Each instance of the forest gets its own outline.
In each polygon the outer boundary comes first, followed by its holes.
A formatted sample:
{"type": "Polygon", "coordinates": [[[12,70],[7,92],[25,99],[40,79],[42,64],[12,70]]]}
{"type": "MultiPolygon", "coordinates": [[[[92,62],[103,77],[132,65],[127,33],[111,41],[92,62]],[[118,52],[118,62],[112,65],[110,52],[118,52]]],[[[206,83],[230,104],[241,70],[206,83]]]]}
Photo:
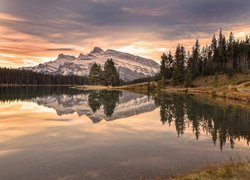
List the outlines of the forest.
{"type": "Polygon", "coordinates": [[[0,68],[0,84],[9,85],[80,85],[87,84],[87,79],[86,77],[71,75],[72,76],[54,75],[50,75],[39,73],[33,72],[33,71],[17,69],[5,68],[0,68]]]}
{"type": "Polygon", "coordinates": [[[214,34],[210,45],[207,45],[201,48],[198,38],[191,51],[186,51],[184,46],[179,44],[176,49],[174,57],[171,52],[162,55],[161,60],[159,79],[166,80],[171,80],[174,85],[183,84],[187,86],[191,86],[194,79],[200,76],[204,76],[220,74],[227,74],[231,76],[236,73],[248,73],[250,69],[250,37],[246,37],[245,40],[236,40],[232,31],[228,39],[223,34],[222,30],[220,30],[218,39],[214,34]]]}
{"type": "Polygon", "coordinates": [[[95,63],[92,66],[88,77],[72,75],[67,76],[59,75],[52,75],[44,74],[22,69],[2,68],[0,66],[0,84],[9,85],[84,85],[88,84],[93,85],[106,85],[117,86],[123,83],[121,79],[119,77],[119,72],[118,72],[112,59],[108,59],[104,65],[104,70],[102,70],[101,66],[95,63]]]}

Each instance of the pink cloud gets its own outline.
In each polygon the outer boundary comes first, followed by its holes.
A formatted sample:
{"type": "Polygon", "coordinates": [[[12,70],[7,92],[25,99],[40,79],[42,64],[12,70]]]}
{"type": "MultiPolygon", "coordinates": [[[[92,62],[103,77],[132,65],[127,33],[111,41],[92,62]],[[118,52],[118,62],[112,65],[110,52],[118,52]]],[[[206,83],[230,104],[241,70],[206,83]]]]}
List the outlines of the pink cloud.
{"type": "Polygon", "coordinates": [[[153,16],[157,17],[158,16],[163,16],[167,14],[167,12],[165,8],[153,8],[149,9],[143,8],[136,8],[122,7],[122,11],[125,12],[138,15],[153,16]]]}

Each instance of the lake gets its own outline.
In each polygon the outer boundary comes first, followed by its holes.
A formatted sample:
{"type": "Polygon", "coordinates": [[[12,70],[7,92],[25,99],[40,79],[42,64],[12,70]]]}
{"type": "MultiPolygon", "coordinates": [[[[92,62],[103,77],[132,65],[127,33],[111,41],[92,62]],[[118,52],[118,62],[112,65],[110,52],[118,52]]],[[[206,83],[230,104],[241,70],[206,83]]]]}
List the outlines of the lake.
{"type": "Polygon", "coordinates": [[[189,172],[194,169],[198,169],[207,165],[221,163],[232,160],[237,161],[243,161],[250,158],[250,111],[243,108],[214,103],[213,100],[204,97],[183,95],[167,94],[150,95],[139,94],[123,91],[81,91],[67,87],[0,87],[0,180],[58,179],[62,180],[75,179],[137,179],[143,177],[147,179],[160,176],[168,177],[176,174],[189,172]]]}

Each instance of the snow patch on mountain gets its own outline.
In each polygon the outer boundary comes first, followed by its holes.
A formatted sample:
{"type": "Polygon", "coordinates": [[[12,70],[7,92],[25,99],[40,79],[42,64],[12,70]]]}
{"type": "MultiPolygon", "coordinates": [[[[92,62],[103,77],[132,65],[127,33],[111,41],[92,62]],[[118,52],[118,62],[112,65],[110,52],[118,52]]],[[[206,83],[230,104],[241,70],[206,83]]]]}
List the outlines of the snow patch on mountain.
{"type": "Polygon", "coordinates": [[[109,49],[105,51],[98,47],[96,47],[88,54],[81,54],[77,57],[68,55],[60,54],[56,60],[37,65],[37,66],[26,68],[23,69],[31,70],[36,72],[41,73],[56,75],[71,75],[88,76],[91,66],[95,63],[99,64],[103,67],[108,58],[112,58],[120,74],[120,77],[125,81],[130,81],[135,79],[142,78],[155,75],[159,70],[159,64],[153,60],[144,58],[127,53],[120,52],[115,50],[109,49]]]}

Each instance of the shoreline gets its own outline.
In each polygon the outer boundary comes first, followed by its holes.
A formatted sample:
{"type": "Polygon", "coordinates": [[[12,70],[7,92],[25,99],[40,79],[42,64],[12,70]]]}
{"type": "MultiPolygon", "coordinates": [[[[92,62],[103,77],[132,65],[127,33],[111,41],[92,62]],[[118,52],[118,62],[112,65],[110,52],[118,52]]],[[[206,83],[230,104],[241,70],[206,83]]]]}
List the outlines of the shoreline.
{"type": "Polygon", "coordinates": [[[27,84],[29,85],[23,84],[0,84],[0,87],[28,87],[43,86],[45,87],[50,86],[62,86],[69,87],[78,86],[76,85],[69,85],[65,84],[63,85],[53,84],[55,85],[51,84],[46,84],[42,85],[36,84],[27,84]]]}
{"type": "Polygon", "coordinates": [[[243,90],[236,88],[238,87],[221,87],[217,88],[207,87],[197,87],[191,88],[179,87],[169,86],[161,88],[156,87],[154,84],[149,85],[152,87],[148,87],[148,83],[139,83],[141,84],[128,85],[116,87],[106,86],[90,86],[86,85],[82,86],[76,86],[72,87],[75,88],[79,90],[124,90],[141,93],[147,93],[149,89],[154,92],[176,93],[195,95],[203,95],[213,97],[217,97],[225,99],[234,100],[239,102],[250,103],[250,89],[245,91],[241,91],[243,90]]]}
{"type": "MultiPolygon", "coordinates": [[[[177,175],[173,177],[170,177],[170,179],[177,180],[183,180],[202,179],[250,179],[250,162],[248,161],[246,162],[232,162],[226,163],[219,165],[209,165],[206,167],[199,170],[195,170],[190,172],[186,174],[181,175],[177,175]]],[[[159,179],[167,179],[163,177],[162,177],[159,179]]]]}
{"type": "Polygon", "coordinates": [[[73,88],[79,90],[117,90],[119,91],[124,90],[139,93],[148,94],[148,91],[150,91],[158,93],[162,92],[169,93],[188,94],[191,95],[203,95],[209,97],[216,97],[221,98],[227,100],[233,100],[238,102],[239,103],[246,103],[250,104],[250,86],[245,89],[243,88],[245,84],[250,84],[250,82],[245,82],[236,86],[220,87],[215,88],[211,87],[197,87],[187,88],[179,86],[172,86],[158,87],[155,81],[150,83],[141,83],[130,85],[116,86],[112,86],[90,85],[66,85],[68,84],[60,85],[56,85],[58,84],[53,85],[49,84],[43,85],[36,85],[14,84],[0,84],[0,87],[33,87],[37,86],[42,87],[68,87],[73,88]]]}

